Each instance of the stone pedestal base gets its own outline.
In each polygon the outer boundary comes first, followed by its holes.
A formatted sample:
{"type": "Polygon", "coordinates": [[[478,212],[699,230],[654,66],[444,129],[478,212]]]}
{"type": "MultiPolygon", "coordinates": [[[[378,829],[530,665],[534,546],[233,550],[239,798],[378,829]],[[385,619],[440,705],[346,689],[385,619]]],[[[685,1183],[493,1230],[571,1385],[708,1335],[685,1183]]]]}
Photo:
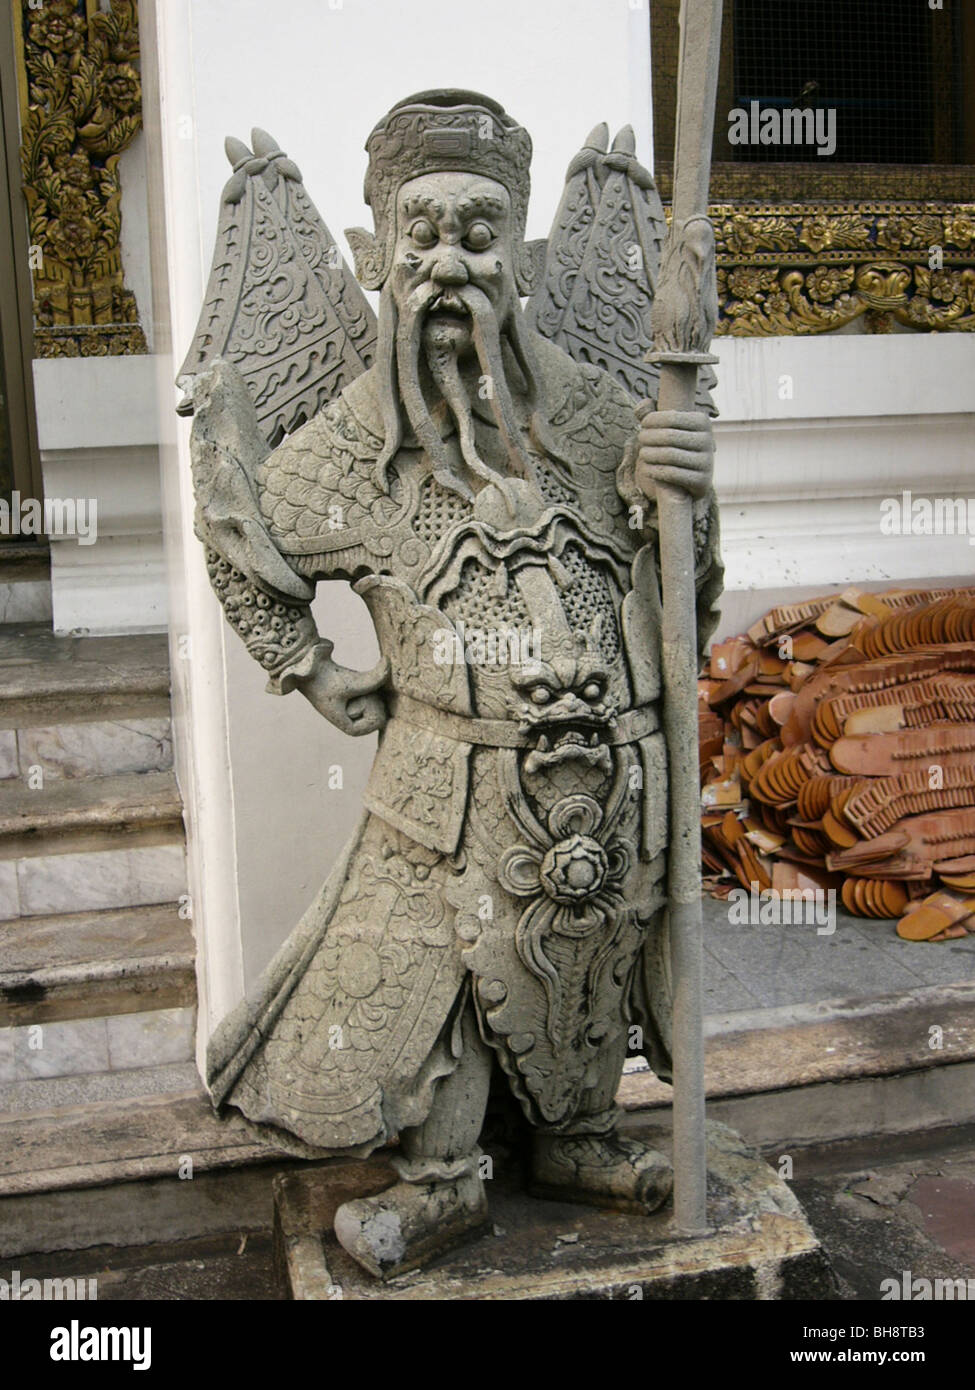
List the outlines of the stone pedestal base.
{"type": "MultiPolygon", "coordinates": [[[[640,1217],[527,1196],[521,1174],[496,1172],[488,1184],[492,1231],[427,1266],[384,1283],[373,1279],[355,1264],[335,1240],[331,1227],[335,1209],[352,1195],[372,1195],[395,1182],[396,1174],[382,1157],[363,1163],[341,1163],[280,1175],[275,1184],[275,1231],[280,1270],[292,1298],[299,1300],[493,1300],[666,1299],[754,1300],[829,1299],[836,1295],[830,1266],[795,1197],[773,1171],[726,1126],[708,1124],[709,1235],[689,1240],[675,1236],[670,1206],[652,1216],[640,1217]]],[[[638,1133],[664,1152],[671,1148],[668,1130],[642,1125],[638,1133]]]]}

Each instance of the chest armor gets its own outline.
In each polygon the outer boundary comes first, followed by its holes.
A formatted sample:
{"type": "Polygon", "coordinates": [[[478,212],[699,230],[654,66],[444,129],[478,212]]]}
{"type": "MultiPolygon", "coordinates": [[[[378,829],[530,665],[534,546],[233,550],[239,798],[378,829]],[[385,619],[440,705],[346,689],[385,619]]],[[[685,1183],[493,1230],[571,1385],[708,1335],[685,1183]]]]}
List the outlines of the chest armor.
{"type": "MultiPolygon", "coordinates": [[[[659,616],[653,556],[648,547],[638,551],[627,532],[587,534],[577,508],[547,499],[530,483],[517,484],[514,509],[489,485],[470,505],[453,498],[449,506],[460,514],[436,536],[422,563],[401,573],[371,575],[354,585],[370,609],[382,652],[390,662],[391,719],[383,736],[367,794],[369,806],[432,849],[454,852],[466,802],[471,750],[481,747],[518,750],[520,771],[536,778],[557,767],[594,789],[611,769],[614,749],[649,744],[658,782],[660,773],[657,703],[660,691],[657,653],[659,616]]],[[[644,818],[641,849],[651,857],[662,848],[664,832],[656,806],[644,818]]],[[[393,556],[410,552],[394,541],[393,556]]]]}
{"type": "Polygon", "coordinates": [[[465,516],[444,532],[412,584],[394,575],[370,575],[355,586],[371,611],[383,653],[390,660],[391,712],[367,789],[365,802],[375,814],[427,847],[451,857],[455,873],[448,890],[485,1030],[524,1104],[550,1125],[574,1113],[581,1093],[596,1076],[606,1029],[623,1030],[625,997],[649,920],[660,904],[666,829],[666,762],[658,718],[659,676],[651,551],[586,534],[575,508],[551,502],[524,483],[514,515],[485,489],[465,516]]]}

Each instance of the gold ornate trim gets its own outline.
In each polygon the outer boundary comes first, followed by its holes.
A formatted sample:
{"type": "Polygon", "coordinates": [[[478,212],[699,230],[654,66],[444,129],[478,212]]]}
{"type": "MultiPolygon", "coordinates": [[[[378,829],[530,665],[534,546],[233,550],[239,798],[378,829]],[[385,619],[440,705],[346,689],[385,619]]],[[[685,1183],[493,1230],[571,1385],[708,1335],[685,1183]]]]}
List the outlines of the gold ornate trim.
{"type": "MultiPolygon", "coordinates": [[[[818,166],[809,163],[747,164],[717,163],[712,170],[710,215],[715,226],[719,298],[718,336],[799,335],[835,331],[861,319],[867,332],[889,332],[897,325],[916,331],[975,331],[975,170],[967,166],[818,166]],[[848,198],[850,188],[858,189],[858,200],[848,198]]],[[[663,198],[672,192],[672,165],[663,163],[655,174],[663,198]]]]}
{"type": "Polygon", "coordinates": [[[716,336],[763,336],[823,333],[843,328],[862,317],[867,332],[891,332],[896,324],[917,331],[975,331],[975,203],[930,202],[714,204],[708,209],[715,229],[719,312],[716,336]]]}
{"type": "MultiPolygon", "coordinates": [[[[762,203],[798,202],[814,204],[832,201],[850,202],[854,193],[862,202],[970,202],[975,188],[975,167],[967,165],[855,165],[810,160],[803,162],[715,162],[711,169],[710,196],[715,203],[762,203]]],[[[663,201],[672,199],[672,161],[657,161],[653,174],[663,201]]]]}
{"type": "Polygon", "coordinates": [[[118,167],[121,155],[142,125],[137,0],[114,0],[103,10],[97,0],[47,0],[38,8],[26,0],[14,0],[22,118],[21,168],[28,213],[34,286],[35,356],[46,357],[147,353],[134,295],[125,287],[121,257],[121,186],[118,167]]]}
{"type": "Polygon", "coordinates": [[[919,331],[975,331],[975,204],[926,203],[858,203],[741,205],[717,204],[710,209],[716,235],[720,316],[717,335],[752,336],[819,333],[842,328],[864,315],[868,332],[891,332],[895,323],[919,331]]]}

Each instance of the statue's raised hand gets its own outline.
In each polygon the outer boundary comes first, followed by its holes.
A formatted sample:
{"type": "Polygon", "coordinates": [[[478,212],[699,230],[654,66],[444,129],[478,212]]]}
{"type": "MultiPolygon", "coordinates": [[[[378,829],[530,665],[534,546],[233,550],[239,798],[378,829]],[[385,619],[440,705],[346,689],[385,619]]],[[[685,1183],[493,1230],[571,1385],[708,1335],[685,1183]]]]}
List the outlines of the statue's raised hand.
{"type": "Polygon", "coordinates": [[[712,485],[714,448],[711,421],[704,413],[695,411],[657,411],[647,402],[636,408],[640,424],[634,474],[637,486],[649,499],[654,499],[658,485],[664,484],[680,488],[695,499],[705,497],[712,485]]]}
{"type": "Polygon", "coordinates": [[[296,679],[296,686],[315,708],[342,732],[359,737],[382,729],[388,716],[385,700],[379,692],[387,680],[389,672],[389,660],[383,659],[369,671],[357,671],[335,664],[328,654],[331,644],[324,644],[316,649],[316,659],[309,674],[296,679]]]}

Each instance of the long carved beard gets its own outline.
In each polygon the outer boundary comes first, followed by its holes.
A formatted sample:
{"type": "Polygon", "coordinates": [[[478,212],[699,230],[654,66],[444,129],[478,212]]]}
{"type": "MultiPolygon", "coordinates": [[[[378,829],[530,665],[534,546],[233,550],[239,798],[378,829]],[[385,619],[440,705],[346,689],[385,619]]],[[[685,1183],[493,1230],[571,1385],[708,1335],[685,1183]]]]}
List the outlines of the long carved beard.
{"type": "MultiPolygon", "coordinates": [[[[420,375],[421,353],[435,386],[456,423],[461,455],[469,472],[498,486],[513,513],[514,503],[504,475],[480,457],[475,442],[471,401],[462,379],[455,346],[449,332],[424,336],[429,306],[442,292],[442,287],[427,281],[415,290],[399,313],[388,284],[381,291],[377,356],[385,434],[384,448],[377,462],[377,482],[388,491],[388,466],[402,444],[404,412],[417,439],[433,463],[434,478],[443,486],[470,501],[474,492],[457,472],[424,397],[420,375]]],[[[488,383],[487,398],[507,455],[508,475],[533,479],[534,469],[516,418],[502,347],[502,333],[491,301],[479,290],[467,284],[449,291],[470,313],[473,343],[483,380],[488,383]]],[[[525,382],[528,404],[533,409],[532,436],[544,442],[544,427],[537,429],[539,395],[536,369],[519,309],[514,309],[505,334],[525,382]]]]}

